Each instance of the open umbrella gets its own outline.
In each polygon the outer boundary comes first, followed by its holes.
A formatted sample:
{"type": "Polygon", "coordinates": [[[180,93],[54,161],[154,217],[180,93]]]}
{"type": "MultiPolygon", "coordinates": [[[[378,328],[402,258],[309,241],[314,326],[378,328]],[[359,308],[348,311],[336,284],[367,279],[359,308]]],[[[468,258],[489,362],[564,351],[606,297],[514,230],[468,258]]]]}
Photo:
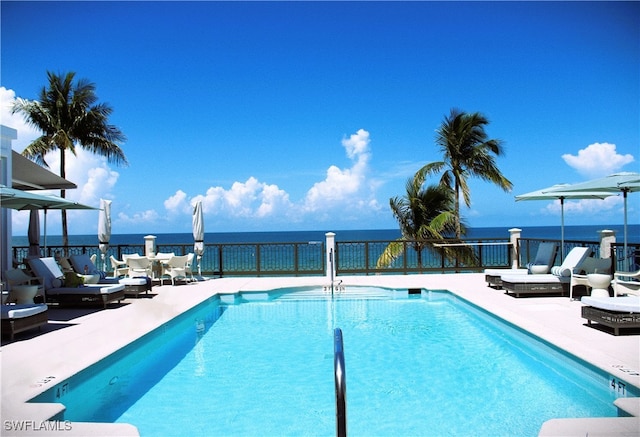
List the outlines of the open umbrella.
{"type": "Polygon", "coordinates": [[[560,200],[561,208],[561,259],[564,260],[564,199],[602,199],[617,194],[603,190],[601,191],[594,190],[582,192],[568,192],[563,189],[570,186],[569,184],[558,184],[551,187],[516,196],[516,201],[529,200],[560,200]]]}
{"type": "Polygon", "coordinates": [[[111,200],[100,199],[100,210],[98,220],[98,233],[99,249],[101,253],[103,268],[106,272],[106,254],[108,250],[111,233],[111,200]]]}
{"type": "Polygon", "coordinates": [[[605,191],[616,194],[622,193],[624,198],[624,247],[625,269],[628,269],[628,264],[627,241],[628,236],[627,229],[627,210],[628,212],[627,199],[628,193],[640,191],[640,173],[625,172],[614,174],[604,177],[581,183],[571,185],[562,189],[563,191],[575,193],[578,192],[586,192],[595,190],[600,191],[605,191]]]}
{"type": "Polygon", "coordinates": [[[192,223],[194,242],[194,252],[197,257],[198,267],[198,271],[199,277],[201,274],[201,262],[202,256],[204,252],[204,225],[202,207],[202,202],[198,200],[194,206],[192,219],[192,223]]]}
{"type": "Polygon", "coordinates": [[[40,235],[39,210],[31,210],[30,214],[28,230],[28,234],[29,248],[28,253],[30,257],[40,257],[40,235]]]}
{"type": "Polygon", "coordinates": [[[37,194],[25,191],[15,189],[0,185],[0,207],[18,210],[44,210],[44,248],[46,252],[46,225],[47,211],[50,209],[96,209],[96,208],[78,203],[61,197],[50,195],[37,194]]]}

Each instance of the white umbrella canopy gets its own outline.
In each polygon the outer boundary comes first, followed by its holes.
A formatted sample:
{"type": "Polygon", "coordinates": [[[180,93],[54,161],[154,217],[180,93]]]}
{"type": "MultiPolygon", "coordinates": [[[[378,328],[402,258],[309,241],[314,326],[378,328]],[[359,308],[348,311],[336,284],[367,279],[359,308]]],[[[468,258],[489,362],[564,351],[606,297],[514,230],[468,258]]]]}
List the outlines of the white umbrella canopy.
{"type": "Polygon", "coordinates": [[[568,192],[563,190],[571,185],[568,184],[557,184],[557,185],[528,193],[516,196],[516,201],[531,200],[560,200],[561,208],[561,259],[564,260],[564,199],[604,199],[610,196],[616,195],[616,193],[609,192],[604,190],[600,191],[594,190],[582,192],[568,192]]]}
{"type": "Polygon", "coordinates": [[[194,252],[197,256],[198,268],[198,274],[201,275],[201,262],[202,256],[204,252],[204,224],[202,206],[202,202],[198,200],[194,206],[192,219],[192,223],[194,242],[194,252]]]}
{"type": "Polygon", "coordinates": [[[18,210],[44,210],[44,248],[47,249],[46,236],[46,225],[47,211],[50,209],[81,209],[94,210],[96,208],[63,198],[57,196],[49,195],[37,194],[25,191],[15,189],[0,185],[0,207],[18,210]]]}
{"type": "Polygon", "coordinates": [[[99,249],[101,253],[103,268],[106,272],[106,254],[108,250],[111,233],[111,207],[112,201],[110,200],[100,199],[100,210],[98,220],[98,233],[99,249]]]}
{"type": "Polygon", "coordinates": [[[640,173],[626,172],[613,174],[602,178],[596,179],[581,183],[571,185],[562,189],[563,191],[572,193],[593,191],[593,190],[610,192],[615,194],[622,193],[624,198],[624,247],[625,269],[628,269],[627,238],[628,240],[627,225],[627,214],[628,210],[627,199],[628,193],[640,191],[640,173]]]}

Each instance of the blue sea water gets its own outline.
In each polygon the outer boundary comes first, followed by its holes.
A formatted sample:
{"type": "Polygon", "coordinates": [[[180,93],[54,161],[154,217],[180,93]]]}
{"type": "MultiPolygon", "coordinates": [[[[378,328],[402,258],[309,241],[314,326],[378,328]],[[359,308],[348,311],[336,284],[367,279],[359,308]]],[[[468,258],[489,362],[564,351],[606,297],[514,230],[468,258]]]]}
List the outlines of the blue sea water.
{"type": "MultiPolygon", "coordinates": [[[[341,230],[295,231],[246,232],[231,232],[227,233],[209,232],[205,233],[205,243],[244,243],[324,241],[326,232],[335,232],[337,241],[361,241],[392,240],[400,237],[400,231],[396,229],[375,229],[373,230],[341,230]]],[[[565,240],[591,241],[595,242],[599,241],[598,230],[609,229],[615,231],[618,241],[623,241],[623,225],[592,225],[588,226],[565,226],[565,240]]],[[[561,232],[559,226],[544,226],[542,227],[522,227],[522,238],[539,238],[560,239],[561,232]]],[[[509,227],[468,228],[467,238],[509,238],[509,227]]],[[[191,233],[156,234],[156,244],[188,244],[193,242],[193,237],[191,233]]],[[[113,246],[120,244],[143,244],[145,234],[113,234],[109,243],[113,246]]],[[[97,244],[97,235],[69,235],[69,245],[92,245],[97,244]]],[[[640,243],[640,224],[628,225],[628,242],[640,243]]],[[[28,240],[26,235],[13,235],[13,246],[28,246],[28,240]]],[[[47,235],[47,244],[51,246],[61,245],[61,235],[47,235]]]]}

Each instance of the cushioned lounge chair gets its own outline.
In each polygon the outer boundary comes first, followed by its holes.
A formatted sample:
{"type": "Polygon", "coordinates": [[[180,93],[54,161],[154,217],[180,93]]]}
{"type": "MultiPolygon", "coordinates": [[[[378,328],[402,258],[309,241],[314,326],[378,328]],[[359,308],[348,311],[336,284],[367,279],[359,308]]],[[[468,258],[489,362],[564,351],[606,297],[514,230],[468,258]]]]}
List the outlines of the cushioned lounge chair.
{"type": "Polygon", "coordinates": [[[77,273],[83,275],[95,275],[98,277],[97,284],[118,284],[119,282],[118,278],[108,278],[105,272],[98,270],[90,257],[84,253],[80,255],[72,255],[69,259],[73,269],[77,273]]]}
{"type": "Polygon", "coordinates": [[[509,274],[501,276],[502,286],[505,291],[509,294],[514,294],[518,297],[523,294],[565,294],[570,290],[571,275],[579,273],[579,267],[585,259],[590,253],[590,248],[582,247],[575,247],[569,252],[561,265],[552,267],[550,274],[531,275],[509,274]]]}
{"type": "Polygon", "coordinates": [[[527,268],[511,269],[488,269],[484,270],[486,281],[489,287],[500,289],[502,285],[501,276],[507,274],[544,274],[548,273],[554,263],[557,252],[557,244],[552,242],[543,242],[539,244],[536,255],[533,262],[527,264],[527,268]],[[533,268],[533,266],[539,266],[533,268]]]}
{"type": "Polygon", "coordinates": [[[3,335],[8,335],[13,342],[15,334],[48,324],[48,308],[46,304],[35,304],[13,305],[3,304],[1,307],[1,329],[3,335]]]}
{"type": "Polygon", "coordinates": [[[593,321],[601,325],[613,328],[614,335],[619,335],[621,328],[640,328],[640,296],[632,295],[633,296],[610,297],[597,297],[585,296],[580,301],[586,305],[582,307],[582,317],[586,319],[589,326],[593,321]]]}
{"type": "Polygon", "coordinates": [[[46,298],[47,302],[56,303],[63,305],[93,305],[100,304],[106,307],[110,303],[117,301],[121,301],[125,297],[124,290],[125,286],[120,284],[102,284],[82,285],[74,287],[64,287],[64,276],[54,258],[37,258],[29,259],[28,263],[32,271],[37,275],[43,278],[46,298]]]}

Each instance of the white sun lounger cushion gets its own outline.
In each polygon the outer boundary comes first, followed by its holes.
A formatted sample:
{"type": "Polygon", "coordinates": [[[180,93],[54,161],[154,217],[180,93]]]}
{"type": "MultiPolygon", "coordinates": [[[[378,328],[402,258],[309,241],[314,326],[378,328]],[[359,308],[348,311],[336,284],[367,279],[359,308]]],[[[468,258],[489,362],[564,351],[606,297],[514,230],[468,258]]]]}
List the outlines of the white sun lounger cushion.
{"type": "Polygon", "coordinates": [[[559,283],[570,282],[570,277],[564,276],[557,276],[553,274],[519,275],[521,274],[515,275],[502,275],[500,279],[504,282],[513,283],[559,283]]]}
{"type": "Polygon", "coordinates": [[[600,297],[584,296],[580,301],[584,304],[599,309],[612,311],[634,313],[640,313],[640,296],[605,297],[600,297]]]}
{"type": "Polygon", "coordinates": [[[528,269],[485,269],[484,272],[485,275],[493,276],[514,275],[525,275],[529,273],[528,269]]]}
{"type": "Polygon", "coordinates": [[[147,278],[145,277],[135,277],[133,278],[124,278],[119,280],[119,284],[126,286],[143,286],[147,284],[147,278]]]}
{"type": "Polygon", "coordinates": [[[119,291],[123,290],[125,286],[121,284],[106,285],[96,284],[89,284],[84,286],[76,287],[69,287],[55,288],[47,290],[46,292],[48,295],[65,294],[63,295],[78,294],[97,294],[108,294],[119,291]]]}
{"type": "Polygon", "coordinates": [[[25,304],[21,305],[1,305],[1,319],[16,319],[28,317],[47,311],[48,307],[46,304],[25,304]]]}

